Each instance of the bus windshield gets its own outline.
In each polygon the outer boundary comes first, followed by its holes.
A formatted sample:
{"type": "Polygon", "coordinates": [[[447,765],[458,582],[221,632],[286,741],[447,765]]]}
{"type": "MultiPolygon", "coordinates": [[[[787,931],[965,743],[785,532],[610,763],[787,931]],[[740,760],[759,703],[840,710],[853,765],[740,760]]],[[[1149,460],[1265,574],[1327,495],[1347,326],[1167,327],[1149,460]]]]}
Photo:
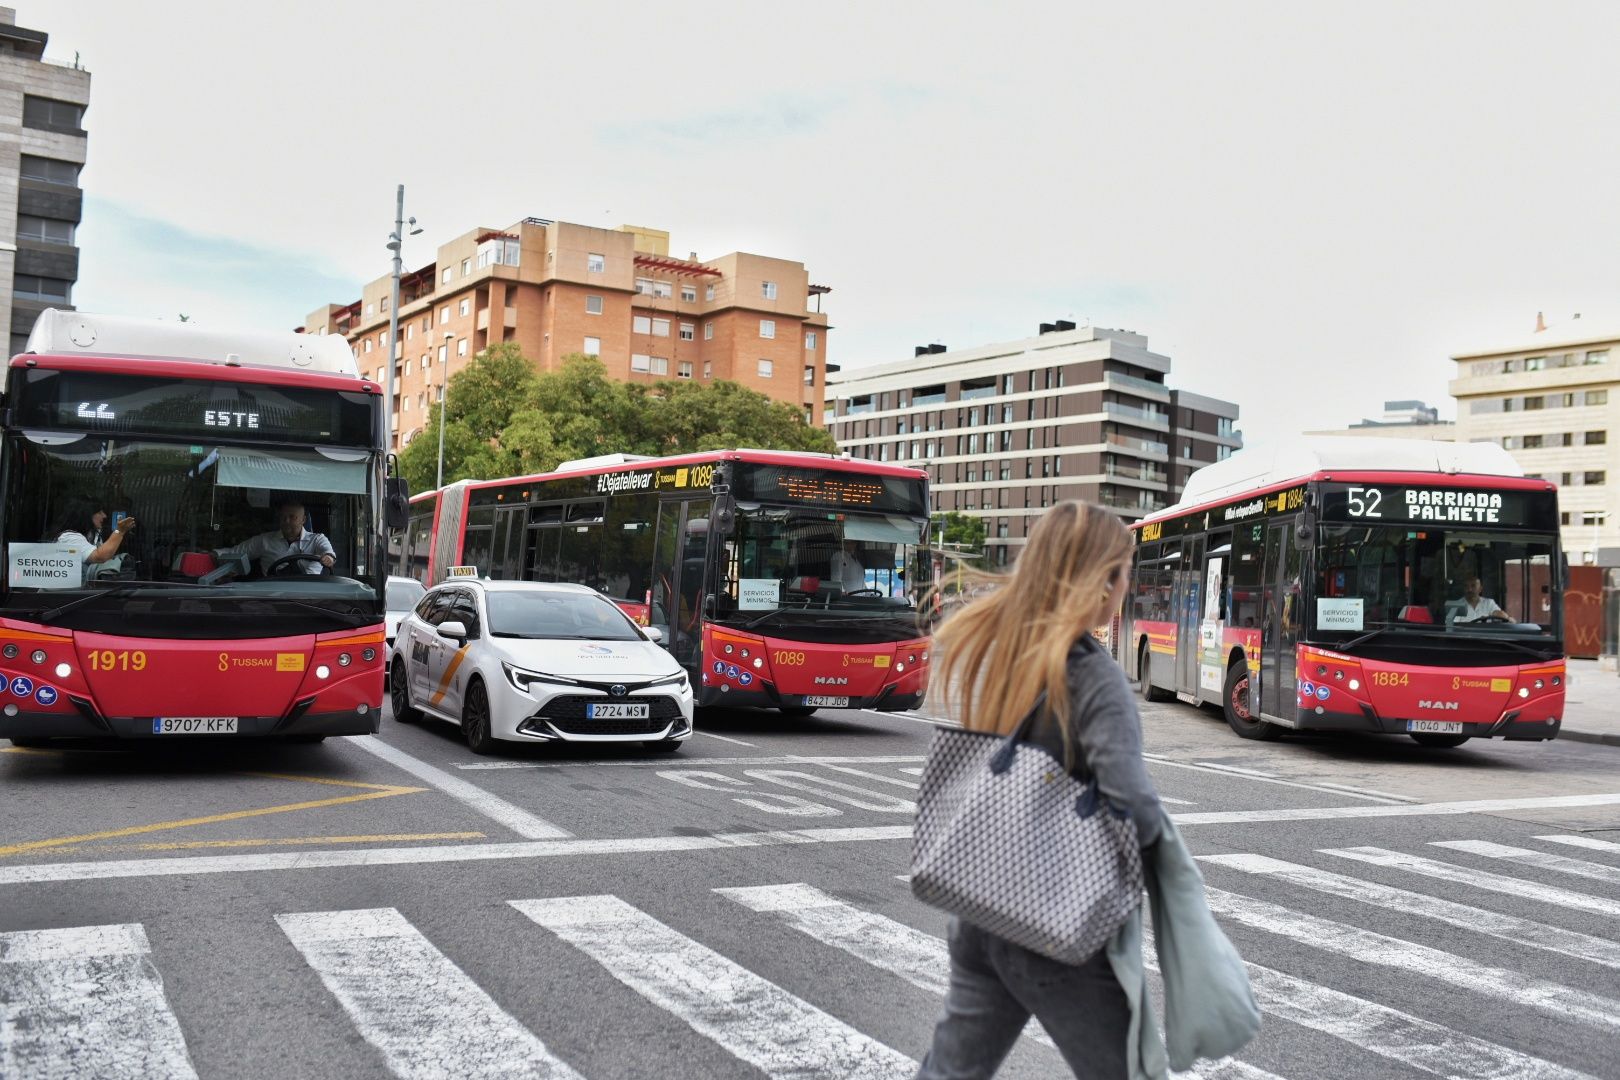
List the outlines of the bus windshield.
{"type": "Polygon", "coordinates": [[[373,517],[376,456],[367,449],[314,446],[306,449],[158,441],[64,433],[22,432],[7,436],[4,516],[7,574],[0,591],[0,613],[65,628],[153,637],[226,638],[304,634],[354,628],[378,621],[381,613],[380,540],[373,517]],[[127,516],[136,522],[118,544],[108,543],[127,516]]]}
{"type": "Polygon", "coordinates": [[[1555,536],[1516,534],[1465,528],[1322,524],[1317,548],[1315,611],[1304,637],[1325,641],[1348,640],[1375,631],[1438,632],[1459,636],[1551,639],[1558,636],[1559,616],[1553,578],[1557,548],[1555,536]]]}
{"type": "Polygon", "coordinates": [[[735,532],[723,542],[716,611],[747,618],[777,611],[797,610],[838,611],[851,615],[911,612],[929,585],[931,563],[922,542],[927,520],[897,515],[829,512],[824,509],[738,504],[735,532]]]}

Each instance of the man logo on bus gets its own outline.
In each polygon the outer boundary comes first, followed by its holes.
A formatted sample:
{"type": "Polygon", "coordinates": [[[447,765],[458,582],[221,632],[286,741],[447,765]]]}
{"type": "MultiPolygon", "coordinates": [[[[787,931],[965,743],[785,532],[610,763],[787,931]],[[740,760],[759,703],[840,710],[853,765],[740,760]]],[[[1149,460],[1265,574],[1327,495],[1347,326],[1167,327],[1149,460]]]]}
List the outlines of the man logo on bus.
{"type": "Polygon", "coordinates": [[[1419,700],[1417,703],[1418,708],[1440,711],[1458,711],[1460,706],[1458,701],[1419,700]]]}

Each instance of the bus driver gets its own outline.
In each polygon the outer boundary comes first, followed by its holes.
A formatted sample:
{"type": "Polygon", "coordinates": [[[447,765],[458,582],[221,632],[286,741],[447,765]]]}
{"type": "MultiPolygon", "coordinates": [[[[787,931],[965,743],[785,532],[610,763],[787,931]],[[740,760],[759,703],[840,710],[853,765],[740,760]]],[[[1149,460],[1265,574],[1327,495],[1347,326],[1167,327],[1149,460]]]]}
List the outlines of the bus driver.
{"type": "Polygon", "coordinates": [[[1464,595],[1462,599],[1448,601],[1446,605],[1451,614],[1448,622],[1453,624],[1486,621],[1490,620],[1509,621],[1508,617],[1493,599],[1483,596],[1481,582],[1477,575],[1470,575],[1464,581],[1464,595]]]}
{"type": "Polygon", "coordinates": [[[298,500],[281,503],[277,512],[278,529],[257,535],[244,542],[215,552],[222,558],[241,556],[258,560],[261,572],[267,572],[279,560],[289,555],[304,554],[313,558],[298,560],[295,565],[305,574],[319,574],[335,565],[335,551],[329,539],[323,534],[305,530],[306,509],[298,500]]]}

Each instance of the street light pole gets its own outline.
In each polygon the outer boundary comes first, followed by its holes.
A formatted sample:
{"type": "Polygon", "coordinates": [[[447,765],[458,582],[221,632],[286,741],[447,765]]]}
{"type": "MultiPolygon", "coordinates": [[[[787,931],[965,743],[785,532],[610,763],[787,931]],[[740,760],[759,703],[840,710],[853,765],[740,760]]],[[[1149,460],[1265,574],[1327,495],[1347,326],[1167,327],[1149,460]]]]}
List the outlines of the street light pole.
{"type": "MultiPolygon", "coordinates": [[[[404,202],[404,185],[399,184],[396,193],[396,221],[387,246],[393,252],[391,283],[389,333],[389,348],[386,360],[384,385],[385,391],[385,425],[387,434],[386,451],[392,453],[395,448],[394,415],[394,397],[395,365],[400,353],[398,333],[398,316],[402,267],[402,240],[405,235],[404,202]]],[[[419,235],[423,229],[416,227],[416,220],[413,216],[407,222],[413,227],[408,235],[419,235]]]]}
{"type": "Polygon", "coordinates": [[[445,418],[448,401],[447,389],[450,343],[454,335],[447,330],[444,334],[444,356],[442,361],[443,373],[441,377],[441,394],[439,402],[439,422],[436,490],[443,488],[443,465],[445,418]]]}

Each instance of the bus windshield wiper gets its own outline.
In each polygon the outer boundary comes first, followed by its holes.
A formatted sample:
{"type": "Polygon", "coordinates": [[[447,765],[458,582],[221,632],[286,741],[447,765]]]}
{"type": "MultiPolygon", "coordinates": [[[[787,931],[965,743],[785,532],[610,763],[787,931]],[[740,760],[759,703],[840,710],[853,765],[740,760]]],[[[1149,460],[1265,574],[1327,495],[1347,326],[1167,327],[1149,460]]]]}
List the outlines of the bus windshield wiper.
{"type": "Polygon", "coordinates": [[[209,589],[213,587],[188,583],[137,580],[124,582],[110,589],[94,592],[49,609],[39,609],[31,613],[43,622],[49,622],[70,610],[95,600],[130,597],[148,588],[209,589]]]}

